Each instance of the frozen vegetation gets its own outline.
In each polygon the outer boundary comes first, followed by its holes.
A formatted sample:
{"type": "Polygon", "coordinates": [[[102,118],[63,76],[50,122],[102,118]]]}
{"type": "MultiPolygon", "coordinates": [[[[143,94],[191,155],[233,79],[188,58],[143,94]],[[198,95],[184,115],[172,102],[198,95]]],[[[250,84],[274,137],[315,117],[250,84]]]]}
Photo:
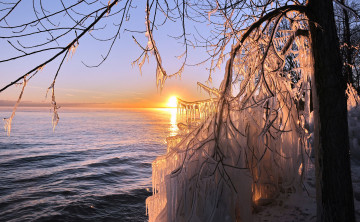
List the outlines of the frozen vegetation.
{"type": "MultiPolygon", "coordinates": [[[[176,136],[168,138],[168,154],[158,157],[152,164],[153,172],[152,177],[153,195],[146,200],[149,221],[305,221],[316,221],[316,213],[314,167],[311,149],[314,139],[312,114],[310,110],[310,84],[312,76],[309,43],[305,36],[295,34],[305,29],[307,25],[299,14],[289,12],[286,17],[274,18],[272,22],[265,26],[243,35],[248,35],[233,46],[226,67],[224,78],[218,90],[199,84],[210,96],[210,100],[190,102],[178,99],[178,114],[184,118],[184,123],[179,124],[180,133],[176,136]]],[[[351,87],[347,89],[351,99],[348,101],[351,150],[353,158],[353,177],[355,192],[355,198],[359,199],[359,190],[357,186],[359,164],[359,138],[358,134],[360,125],[359,112],[356,106],[358,98],[351,87]]],[[[357,213],[360,205],[356,201],[357,213]]]]}
{"type": "MultiPolygon", "coordinates": [[[[270,152],[261,156],[263,162],[254,168],[265,171],[265,176],[258,175],[257,182],[253,178],[254,172],[244,170],[239,163],[246,162],[246,158],[225,162],[217,161],[210,157],[210,153],[214,151],[214,139],[205,136],[202,138],[198,135],[207,135],[214,126],[211,117],[198,127],[197,123],[212,114],[209,104],[212,100],[198,101],[191,103],[178,100],[178,114],[187,124],[178,124],[181,134],[167,138],[168,146],[168,153],[153,162],[153,189],[154,195],[147,200],[147,205],[150,221],[183,221],[187,219],[191,221],[216,221],[224,217],[226,221],[235,221],[241,217],[241,221],[316,221],[315,167],[312,158],[305,157],[299,158],[299,162],[294,162],[292,158],[285,160],[270,152]],[[271,175],[291,178],[293,181],[277,180],[278,185],[274,186],[271,175]],[[287,172],[281,172],[281,165],[272,166],[273,160],[289,168],[287,172]],[[217,165],[222,165],[223,174],[216,175],[217,165]],[[229,175],[230,184],[226,184],[225,174],[229,175]],[[230,190],[231,186],[237,187],[236,192],[230,190]],[[277,170],[276,174],[266,169],[277,170]],[[230,167],[230,163],[238,167],[239,168],[230,167]],[[305,164],[302,172],[302,164],[305,164]]],[[[349,138],[351,150],[353,187],[354,191],[356,216],[358,221],[360,217],[360,113],[359,98],[356,94],[352,94],[348,92],[348,108],[349,138]]],[[[298,140],[297,134],[282,139],[280,148],[271,147],[272,151],[278,149],[284,155],[285,149],[295,149],[288,156],[302,156],[295,151],[306,147],[311,150],[313,135],[312,114],[308,123],[307,146],[293,146],[294,142],[293,137],[298,140]]],[[[234,156],[238,157],[242,155],[229,149],[224,150],[234,156]]],[[[257,134],[250,140],[260,147],[257,134]]],[[[237,144],[225,144],[226,148],[241,145],[237,144]]],[[[241,120],[246,120],[246,117],[240,116],[241,120]]],[[[354,90],[350,86],[347,90],[354,90]]]]}

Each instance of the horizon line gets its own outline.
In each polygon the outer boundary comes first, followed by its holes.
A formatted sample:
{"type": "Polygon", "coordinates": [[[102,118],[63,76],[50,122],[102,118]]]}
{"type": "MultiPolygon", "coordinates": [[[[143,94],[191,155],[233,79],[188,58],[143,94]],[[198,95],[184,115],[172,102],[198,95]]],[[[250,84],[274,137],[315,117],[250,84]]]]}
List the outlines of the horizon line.
{"type": "MultiPolygon", "coordinates": [[[[177,107],[160,106],[156,106],[152,107],[148,106],[141,107],[137,105],[126,105],[122,106],[121,104],[105,103],[78,103],[72,102],[70,103],[64,103],[58,104],[60,109],[61,108],[111,108],[115,108],[113,109],[120,108],[175,108],[177,107]]],[[[39,102],[27,101],[23,101],[19,103],[18,108],[50,108],[52,107],[51,102],[39,102]]],[[[0,107],[5,108],[14,108],[16,104],[16,101],[8,100],[0,100],[0,107]]]]}

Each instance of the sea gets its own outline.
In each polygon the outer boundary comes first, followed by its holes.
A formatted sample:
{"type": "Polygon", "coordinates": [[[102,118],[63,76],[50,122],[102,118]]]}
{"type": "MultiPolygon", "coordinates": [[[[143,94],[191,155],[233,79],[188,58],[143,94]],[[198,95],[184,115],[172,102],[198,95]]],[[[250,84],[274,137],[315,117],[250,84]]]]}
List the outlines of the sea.
{"type": "MultiPolygon", "coordinates": [[[[177,131],[176,109],[59,109],[60,120],[54,131],[52,127],[52,114],[49,109],[39,108],[22,108],[17,111],[13,121],[11,135],[7,136],[5,131],[0,132],[0,221],[105,221],[147,221],[145,199],[151,195],[151,163],[158,156],[166,153],[166,137],[176,135],[177,131]]],[[[0,118],[10,117],[11,109],[0,108],[0,118]]]]}

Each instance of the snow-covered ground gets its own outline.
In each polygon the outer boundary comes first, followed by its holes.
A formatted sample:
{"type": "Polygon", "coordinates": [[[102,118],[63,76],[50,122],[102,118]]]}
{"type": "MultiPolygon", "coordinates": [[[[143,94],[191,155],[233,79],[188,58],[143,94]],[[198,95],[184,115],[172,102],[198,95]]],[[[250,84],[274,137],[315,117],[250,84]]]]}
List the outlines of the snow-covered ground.
{"type": "MultiPolygon", "coordinates": [[[[266,221],[273,222],[273,221],[280,222],[291,222],[304,221],[309,222],[316,221],[315,174],[314,163],[308,163],[308,173],[303,185],[304,189],[305,188],[303,192],[298,194],[284,194],[281,196],[274,202],[267,206],[260,207],[255,209],[254,222],[266,221]]],[[[360,106],[357,107],[350,110],[348,114],[349,132],[349,137],[351,152],[351,166],[354,197],[356,221],[360,221],[360,106]]]]}

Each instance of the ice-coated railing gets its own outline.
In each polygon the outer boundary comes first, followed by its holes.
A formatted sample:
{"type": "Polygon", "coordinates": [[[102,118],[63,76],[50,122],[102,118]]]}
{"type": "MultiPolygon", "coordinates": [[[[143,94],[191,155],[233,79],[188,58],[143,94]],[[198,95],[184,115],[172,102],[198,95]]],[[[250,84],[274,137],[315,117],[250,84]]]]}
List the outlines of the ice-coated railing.
{"type": "Polygon", "coordinates": [[[213,114],[216,111],[218,99],[216,98],[212,98],[210,99],[191,102],[186,101],[179,98],[177,98],[177,114],[180,118],[180,120],[185,120],[184,122],[189,125],[197,121],[202,121],[213,114]]]}

